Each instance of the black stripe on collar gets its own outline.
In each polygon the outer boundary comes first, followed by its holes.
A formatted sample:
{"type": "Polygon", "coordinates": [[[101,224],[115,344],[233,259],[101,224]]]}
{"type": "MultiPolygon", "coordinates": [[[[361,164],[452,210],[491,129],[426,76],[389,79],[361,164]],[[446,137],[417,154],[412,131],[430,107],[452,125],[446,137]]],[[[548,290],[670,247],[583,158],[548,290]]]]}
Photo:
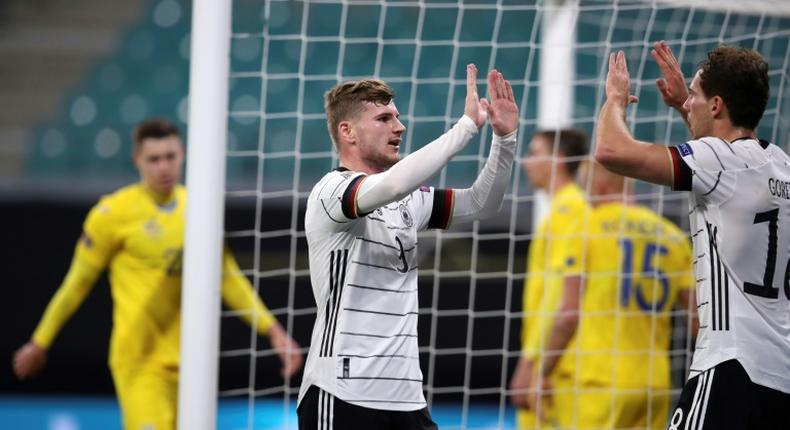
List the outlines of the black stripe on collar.
{"type": "Polygon", "coordinates": [[[763,149],[767,149],[770,144],[771,143],[767,141],[762,139],[749,137],[748,136],[744,136],[733,140],[731,143],[734,143],[741,140],[757,140],[760,145],[763,149]]]}

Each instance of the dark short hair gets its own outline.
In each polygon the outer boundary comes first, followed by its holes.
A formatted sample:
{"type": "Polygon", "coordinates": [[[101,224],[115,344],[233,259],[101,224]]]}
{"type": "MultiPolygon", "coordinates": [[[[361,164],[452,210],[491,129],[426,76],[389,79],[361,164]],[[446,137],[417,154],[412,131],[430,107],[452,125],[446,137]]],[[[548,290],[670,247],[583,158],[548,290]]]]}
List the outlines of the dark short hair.
{"type": "Polygon", "coordinates": [[[583,157],[589,154],[588,136],[583,130],[569,128],[567,129],[558,129],[537,131],[535,135],[543,138],[548,141],[552,150],[554,149],[554,145],[558,144],[557,152],[565,157],[574,158],[571,160],[567,160],[565,164],[569,174],[575,175],[578,169],[583,157]]]}
{"type": "Polygon", "coordinates": [[[151,118],[143,121],[136,127],[133,134],[134,152],[136,154],[139,150],[144,140],[151,138],[155,139],[159,139],[172,136],[180,137],[180,133],[177,127],[171,122],[165,119],[159,118],[151,118]]]}
{"type": "Polygon", "coordinates": [[[383,105],[389,104],[395,96],[393,89],[383,81],[375,79],[365,79],[357,81],[347,81],[336,85],[326,92],[324,96],[328,130],[336,147],[339,143],[338,134],[338,127],[340,122],[352,119],[359,113],[364,102],[371,102],[383,105]]]}
{"type": "Polygon", "coordinates": [[[743,127],[752,130],[756,128],[765,111],[769,97],[768,64],[758,52],[754,50],[723,45],[709,52],[706,60],[700,64],[700,84],[706,98],[717,96],[721,97],[727,108],[732,126],[743,127]]]}

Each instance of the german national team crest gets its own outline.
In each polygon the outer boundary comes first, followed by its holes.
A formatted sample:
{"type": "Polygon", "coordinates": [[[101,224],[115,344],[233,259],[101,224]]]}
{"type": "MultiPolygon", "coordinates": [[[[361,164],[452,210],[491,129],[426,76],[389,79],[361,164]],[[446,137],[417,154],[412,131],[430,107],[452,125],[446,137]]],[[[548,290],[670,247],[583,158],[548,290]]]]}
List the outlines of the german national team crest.
{"type": "Polygon", "coordinates": [[[400,204],[399,206],[399,210],[403,223],[409,228],[413,226],[413,218],[406,205],[404,204],[400,204]]]}

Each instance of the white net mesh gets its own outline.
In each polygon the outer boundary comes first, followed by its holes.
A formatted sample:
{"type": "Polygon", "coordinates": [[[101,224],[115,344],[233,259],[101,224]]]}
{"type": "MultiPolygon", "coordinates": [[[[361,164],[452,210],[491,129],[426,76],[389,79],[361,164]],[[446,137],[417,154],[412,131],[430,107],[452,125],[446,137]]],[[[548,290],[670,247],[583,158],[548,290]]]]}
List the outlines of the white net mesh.
{"type": "MultiPolygon", "coordinates": [[[[339,81],[374,76],[385,80],[395,89],[402,120],[407,127],[403,152],[417,150],[450,127],[463,112],[465,65],[473,61],[482,70],[497,68],[512,82],[521,113],[519,157],[526,153],[530,136],[538,127],[538,82],[544,2],[515,0],[443,1],[234,1],[228,160],[228,206],[230,214],[227,236],[244,269],[276,316],[306,349],[316,312],[309,280],[303,220],[305,201],[315,182],[337,164],[323,115],[323,92],[339,81]]],[[[459,225],[446,232],[428,232],[420,236],[420,356],[426,396],[441,428],[514,428],[515,423],[505,390],[520,349],[521,306],[527,248],[532,238],[532,210],[535,194],[517,163],[503,209],[497,218],[472,225],[459,225]]],[[[770,63],[771,97],[758,134],[786,148],[790,137],[790,100],[785,89],[790,71],[790,18],[768,13],[782,8],[765,8],[749,13],[710,8],[703,3],[627,1],[584,1],[570,3],[577,23],[572,90],[574,101],[569,123],[591,134],[602,99],[608,52],[622,48],[627,55],[638,105],[628,111],[629,122],[638,139],[677,144],[688,138],[682,119],[663,105],[653,80],[660,75],[649,54],[653,41],[666,40],[676,54],[686,77],[690,77],[707,51],[721,43],[756,48],[770,63]]],[[[233,409],[234,421],[220,424],[221,428],[296,428],[294,411],[299,378],[284,384],[278,375],[279,362],[267,343],[254,336],[232,337],[243,330],[229,312],[223,318],[220,385],[221,407],[233,409]]],[[[484,163],[491,132],[487,127],[463,152],[456,156],[431,185],[446,187],[468,187],[484,163]]],[[[638,183],[634,199],[687,227],[685,195],[638,183]]],[[[676,324],[670,353],[675,396],[687,368],[689,346],[684,325],[676,324]]]]}

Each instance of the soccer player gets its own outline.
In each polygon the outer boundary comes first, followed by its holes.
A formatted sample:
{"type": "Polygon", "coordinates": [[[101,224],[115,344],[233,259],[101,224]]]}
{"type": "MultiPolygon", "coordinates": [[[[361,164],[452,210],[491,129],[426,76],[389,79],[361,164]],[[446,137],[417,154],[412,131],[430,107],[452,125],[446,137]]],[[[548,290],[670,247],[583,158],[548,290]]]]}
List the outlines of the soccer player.
{"type": "MultiPolygon", "coordinates": [[[[587,207],[583,190],[575,182],[578,168],[583,157],[588,156],[588,140],[585,132],[570,129],[555,131],[542,131],[535,134],[531,140],[528,158],[524,158],[523,167],[529,181],[535,189],[547,192],[551,200],[549,212],[539,225],[530,244],[523,294],[522,347],[521,355],[510,382],[512,403],[519,408],[517,414],[518,428],[524,430],[538,427],[535,411],[529,409],[526,390],[538,369],[535,363],[540,363],[540,357],[546,346],[554,312],[559,304],[562,293],[562,273],[565,263],[563,259],[565,254],[564,243],[574,222],[583,217],[587,207]]],[[[552,374],[552,384],[555,391],[552,404],[541,405],[542,415],[550,421],[555,421],[566,415],[571,405],[562,400],[572,400],[571,394],[576,360],[572,355],[573,348],[568,348],[570,352],[563,357],[560,364],[552,374]]]]}
{"type": "Polygon", "coordinates": [[[339,155],[340,167],[326,174],[313,188],[307,204],[305,222],[313,290],[318,310],[300,393],[298,411],[300,429],[435,429],[423,395],[417,336],[418,297],[417,290],[417,233],[423,229],[448,227],[451,222],[473,221],[498,212],[510,177],[515,149],[518,112],[511,86],[495,69],[488,73],[489,102],[477,97],[477,68],[467,65],[467,91],[464,115],[447,133],[402,159],[398,153],[405,127],[400,121],[392,89],[382,81],[369,79],[339,83],[324,95],[329,132],[339,155]],[[471,188],[454,190],[422,186],[463,149],[489,117],[494,135],[489,157],[471,188]]]}
{"type": "Polygon", "coordinates": [[[689,208],[700,319],[700,329],[690,373],[677,407],[670,417],[669,429],[769,429],[790,428],[790,416],[786,409],[790,402],[790,317],[790,158],[779,146],[758,138],[755,131],[767,105],[769,94],[768,64],[756,51],[722,45],[710,51],[696,72],[687,91],[680,68],[666,43],[658,42],[654,54],[664,76],[658,80],[658,87],[666,103],[681,112],[692,134],[692,141],[669,147],[638,141],[631,135],[624,119],[627,103],[637,101],[629,92],[630,78],[623,52],[610,54],[606,88],[607,99],[599,114],[595,157],[611,171],[689,192],[689,208]]]}
{"type": "MultiPolygon", "coordinates": [[[[104,269],[108,267],[113,300],[113,323],[109,361],[123,417],[124,428],[128,430],[166,430],[175,428],[178,382],[182,255],[186,190],[179,184],[184,154],[177,127],[166,121],[156,119],[143,122],[135,129],[133,158],[141,178],[140,182],[124,187],[102,198],[88,215],[69,270],[62,284],[49,304],[30,341],[20,348],[14,356],[14,371],[21,380],[36,375],[45,365],[48,350],[61,328],[81,304],[104,269]]],[[[223,258],[222,297],[231,308],[245,312],[242,317],[247,323],[255,325],[259,333],[267,336],[283,362],[282,375],[287,378],[301,368],[302,358],[299,348],[264,306],[239,268],[230,251],[226,248],[223,258]]]]}
{"type": "MultiPolygon", "coordinates": [[[[587,218],[578,219],[572,231],[575,236],[564,249],[568,264],[561,303],[555,315],[540,378],[536,379],[535,388],[551,388],[552,381],[546,377],[567,353],[564,349],[577,348],[578,376],[572,408],[565,411],[561,428],[587,429],[664,428],[669,410],[670,369],[669,354],[671,323],[669,312],[674,307],[694,312],[697,306],[692,294],[693,282],[691,250],[687,235],[671,222],[645,207],[629,204],[630,197],[624,177],[610,172],[597,163],[585,163],[581,173],[582,180],[586,181],[593,209],[587,218]],[[575,346],[568,345],[574,335],[575,346]]],[[[692,317],[688,320],[694,332],[696,319],[692,317]]]]}

